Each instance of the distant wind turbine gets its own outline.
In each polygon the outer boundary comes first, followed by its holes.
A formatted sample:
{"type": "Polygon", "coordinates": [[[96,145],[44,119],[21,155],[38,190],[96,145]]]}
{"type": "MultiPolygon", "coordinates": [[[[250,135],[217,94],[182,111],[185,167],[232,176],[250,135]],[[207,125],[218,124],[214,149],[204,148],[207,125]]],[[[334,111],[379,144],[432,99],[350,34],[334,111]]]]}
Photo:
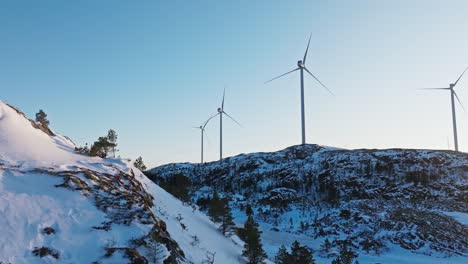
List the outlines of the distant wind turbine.
{"type": "Polygon", "coordinates": [[[215,116],[219,115],[220,117],[220,160],[222,160],[223,156],[222,157],[223,151],[223,130],[222,123],[223,125],[222,119],[223,121],[223,114],[230,118],[233,121],[240,126],[243,126],[232,117],[227,113],[224,110],[225,93],[225,89],[224,89],[222,102],[220,107],[217,109],[218,113],[215,116]]]}
{"type": "Polygon", "coordinates": [[[452,84],[450,84],[448,88],[422,88],[420,89],[429,90],[449,90],[451,94],[451,105],[452,111],[453,129],[454,139],[455,151],[459,152],[458,143],[457,127],[456,120],[455,101],[455,97],[464,111],[465,109],[462,103],[454,89],[456,85],[457,85],[459,81],[468,69],[468,67],[467,67],[456,81],[452,84]]]}
{"type": "Polygon", "coordinates": [[[307,47],[304,55],[303,60],[299,60],[297,63],[297,68],[279,76],[272,79],[266,82],[265,83],[265,84],[298,70],[300,70],[300,74],[301,96],[301,113],[302,135],[302,145],[306,144],[305,131],[305,120],[304,99],[304,70],[309,74],[323,87],[331,94],[333,95],[333,94],[329,88],[325,86],[322,82],[307,69],[305,65],[308,51],[311,39],[311,35],[310,35],[307,47]]]}
{"type": "Polygon", "coordinates": [[[215,117],[215,115],[206,120],[202,125],[201,125],[198,127],[194,127],[192,128],[199,129],[200,129],[201,133],[201,164],[205,163],[204,162],[204,136],[206,132],[205,131],[206,127],[209,122],[209,121],[215,117]]]}

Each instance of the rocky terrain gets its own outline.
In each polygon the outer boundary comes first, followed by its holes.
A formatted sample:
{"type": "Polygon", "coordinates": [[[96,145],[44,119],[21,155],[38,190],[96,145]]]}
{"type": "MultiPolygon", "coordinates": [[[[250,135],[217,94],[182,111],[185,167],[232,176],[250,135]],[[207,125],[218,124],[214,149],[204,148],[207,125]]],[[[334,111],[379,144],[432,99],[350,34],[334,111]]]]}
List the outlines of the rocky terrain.
{"type": "Polygon", "coordinates": [[[215,190],[229,199],[238,225],[245,219],[244,209],[250,204],[254,209],[255,217],[261,224],[265,246],[271,259],[281,244],[291,244],[292,238],[300,240],[314,250],[317,257],[324,263],[329,263],[329,259],[337,254],[339,245],[346,243],[359,254],[359,261],[366,263],[392,263],[396,261],[403,263],[462,263],[468,260],[468,154],[449,151],[398,149],[378,150],[348,150],[312,145],[290,147],[277,152],[245,154],[206,164],[169,164],[145,172],[155,183],[163,183],[179,174],[190,178],[189,193],[193,203],[210,196],[215,190]],[[408,256],[402,259],[394,258],[398,255],[408,256]]]}

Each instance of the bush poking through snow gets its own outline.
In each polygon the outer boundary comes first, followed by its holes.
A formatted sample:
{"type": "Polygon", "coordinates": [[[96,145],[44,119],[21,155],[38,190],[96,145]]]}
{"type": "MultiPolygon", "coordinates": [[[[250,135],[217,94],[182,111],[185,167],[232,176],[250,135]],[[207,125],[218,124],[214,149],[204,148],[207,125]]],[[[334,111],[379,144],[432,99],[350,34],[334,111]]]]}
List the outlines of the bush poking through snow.
{"type": "Polygon", "coordinates": [[[141,156],[139,157],[134,161],[133,165],[141,171],[146,171],[147,168],[143,161],[142,157],[141,156]]]}
{"type": "Polygon", "coordinates": [[[51,227],[47,227],[43,229],[43,233],[47,235],[55,234],[57,232],[51,227]]]}
{"type": "Polygon", "coordinates": [[[216,252],[212,252],[208,251],[206,255],[206,257],[202,262],[202,264],[214,264],[215,260],[215,258],[216,252]]]}
{"type": "Polygon", "coordinates": [[[200,241],[198,236],[196,235],[194,235],[192,236],[193,240],[190,244],[193,246],[196,246],[200,244],[200,241]]]}
{"type": "Polygon", "coordinates": [[[33,251],[32,252],[34,255],[42,258],[43,257],[50,256],[56,259],[59,259],[60,257],[60,253],[55,250],[51,248],[45,247],[39,247],[41,248],[35,247],[33,251]]]}

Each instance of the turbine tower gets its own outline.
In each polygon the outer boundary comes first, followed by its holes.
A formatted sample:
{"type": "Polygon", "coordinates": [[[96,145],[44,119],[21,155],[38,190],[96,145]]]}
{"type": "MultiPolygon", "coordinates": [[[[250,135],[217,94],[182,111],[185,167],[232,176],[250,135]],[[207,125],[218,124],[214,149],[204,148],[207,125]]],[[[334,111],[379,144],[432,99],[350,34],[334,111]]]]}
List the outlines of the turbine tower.
{"type": "Polygon", "coordinates": [[[220,107],[217,110],[218,113],[214,116],[212,118],[218,115],[220,116],[220,160],[222,160],[223,156],[222,157],[223,149],[223,126],[222,128],[223,120],[223,114],[230,118],[233,121],[240,126],[242,125],[238,122],[232,117],[227,113],[224,110],[225,91],[225,89],[224,89],[222,102],[220,107]]]}
{"type": "Polygon", "coordinates": [[[456,83],[449,84],[449,88],[423,88],[421,89],[430,90],[449,90],[451,94],[451,103],[452,117],[453,127],[454,141],[455,151],[459,152],[458,143],[457,127],[456,120],[455,99],[456,98],[463,110],[465,110],[462,103],[454,89],[456,85],[457,85],[459,81],[468,69],[468,67],[467,67],[460,76],[455,82],[456,83]]]}
{"type": "Polygon", "coordinates": [[[306,50],[304,55],[303,60],[299,60],[297,63],[297,68],[279,76],[272,79],[266,82],[265,83],[265,84],[298,70],[300,71],[300,82],[301,104],[301,113],[302,135],[302,145],[306,145],[305,130],[305,123],[304,90],[304,70],[309,74],[323,87],[331,94],[333,95],[333,94],[329,88],[325,86],[322,82],[307,69],[305,65],[308,51],[311,39],[311,35],[310,35],[306,50]]]}

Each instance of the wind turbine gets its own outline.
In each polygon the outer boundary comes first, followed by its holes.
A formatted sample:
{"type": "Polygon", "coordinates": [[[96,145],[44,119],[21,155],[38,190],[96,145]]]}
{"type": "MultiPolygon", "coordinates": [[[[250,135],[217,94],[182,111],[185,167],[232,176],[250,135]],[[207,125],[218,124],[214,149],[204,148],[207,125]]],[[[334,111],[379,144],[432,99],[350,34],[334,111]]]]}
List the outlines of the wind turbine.
{"type": "Polygon", "coordinates": [[[214,118],[216,116],[214,115],[204,122],[203,124],[198,127],[194,127],[192,128],[199,129],[200,129],[201,133],[201,164],[205,163],[204,162],[204,141],[205,129],[210,120],[214,118]]]}
{"type": "Polygon", "coordinates": [[[240,126],[243,126],[232,117],[227,113],[224,110],[225,93],[225,89],[224,89],[222,102],[220,107],[217,110],[218,113],[214,116],[213,117],[217,116],[218,114],[220,117],[220,160],[222,160],[222,155],[223,147],[222,149],[223,143],[223,131],[222,126],[223,122],[223,114],[230,118],[233,121],[240,126]]]}
{"type": "Polygon", "coordinates": [[[311,38],[312,35],[310,35],[306,50],[304,55],[303,60],[299,60],[297,63],[297,68],[279,76],[272,79],[266,82],[265,83],[265,84],[298,70],[300,71],[300,85],[301,91],[300,89],[301,95],[301,114],[302,134],[302,145],[306,145],[305,130],[305,120],[304,99],[304,70],[309,74],[323,87],[331,94],[333,95],[333,94],[329,88],[325,86],[322,82],[307,69],[305,65],[311,38]]]}
{"type": "Polygon", "coordinates": [[[464,74],[468,69],[468,67],[467,67],[460,76],[453,84],[449,84],[449,88],[423,88],[421,89],[428,90],[449,90],[451,94],[451,103],[452,113],[453,127],[454,139],[455,151],[459,152],[458,143],[457,127],[456,120],[455,101],[455,97],[460,104],[463,110],[465,110],[462,103],[454,89],[457,84],[464,74]]]}

